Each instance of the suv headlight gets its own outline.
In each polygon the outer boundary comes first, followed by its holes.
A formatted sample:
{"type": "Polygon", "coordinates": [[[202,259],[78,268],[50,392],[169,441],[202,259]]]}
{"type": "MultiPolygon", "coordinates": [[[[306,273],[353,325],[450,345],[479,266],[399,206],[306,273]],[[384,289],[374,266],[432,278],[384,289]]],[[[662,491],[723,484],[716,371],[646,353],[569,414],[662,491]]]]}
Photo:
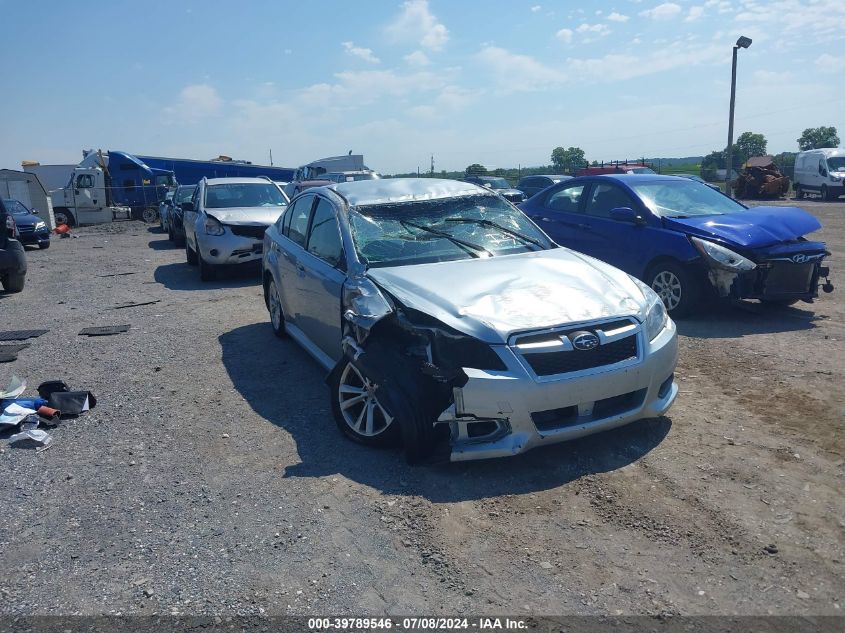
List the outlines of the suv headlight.
{"type": "Polygon", "coordinates": [[[207,234],[217,236],[223,235],[225,232],[223,225],[216,219],[212,217],[207,217],[205,221],[204,229],[207,234]]]}
{"type": "Polygon", "coordinates": [[[695,237],[690,237],[691,241],[696,248],[711,265],[734,271],[749,271],[755,268],[756,264],[750,260],[725,247],[715,243],[695,237]]]}

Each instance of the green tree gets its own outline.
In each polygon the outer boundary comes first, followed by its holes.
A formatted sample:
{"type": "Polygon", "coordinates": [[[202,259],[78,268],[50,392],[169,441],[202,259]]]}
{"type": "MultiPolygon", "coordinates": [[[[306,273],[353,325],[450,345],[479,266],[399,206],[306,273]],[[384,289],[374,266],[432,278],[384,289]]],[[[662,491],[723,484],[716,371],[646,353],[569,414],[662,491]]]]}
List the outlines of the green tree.
{"type": "Polygon", "coordinates": [[[574,171],[588,164],[585,156],[585,152],[580,148],[574,147],[565,148],[558,146],[552,151],[551,158],[552,163],[555,168],[564,172],[570,171],[574,171]]]}
{"type": "Polygon", "coordinates": [[[836,128],[822,126],[815,128],[808,128],[804,130],[801,136],[797,141],[801,151],[819,148],[830,147],[838,147],[840,143],[840,138],[838,137],[836,128]]]}
{"type": "Polygon", "coordinates": [[[483,165],[475,163],[470,165],[466,168],[466,175],[482,175],[487,174],[487,169],[483,165]]]}
{"type": "Polygon", "coordinates": [[[749,132],[745,132],[738,137],[735,145],[739,152],[744,157],[742,162],[752,157],[766,155],[767,142],[763,134],[758,134],[749,132]]]}

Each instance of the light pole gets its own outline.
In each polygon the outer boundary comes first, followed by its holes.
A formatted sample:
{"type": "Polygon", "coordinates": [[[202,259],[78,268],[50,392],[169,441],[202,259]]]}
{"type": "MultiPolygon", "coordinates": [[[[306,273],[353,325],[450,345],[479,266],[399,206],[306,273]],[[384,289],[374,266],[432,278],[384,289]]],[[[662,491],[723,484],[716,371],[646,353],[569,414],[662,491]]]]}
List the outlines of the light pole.
{"type": "Polygon", "coordinates": [[[740,36],[733,48],[732,59],[732,73],[728,138],[727,148],[725,181],[727,195],[733,197],[730,185],[731,180],[733,133],[736,81],[737,59],[737,52],[739,48],[748,48],[753,41],[749,38],[744,36],[740,36]]]}

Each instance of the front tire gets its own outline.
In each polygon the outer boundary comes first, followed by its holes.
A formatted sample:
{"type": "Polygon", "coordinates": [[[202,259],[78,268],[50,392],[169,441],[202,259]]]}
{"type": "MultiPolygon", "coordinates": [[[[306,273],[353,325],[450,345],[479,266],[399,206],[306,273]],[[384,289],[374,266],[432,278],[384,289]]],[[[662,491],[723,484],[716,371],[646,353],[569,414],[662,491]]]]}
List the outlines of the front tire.
{"type": "Polygon", "coordinates": [[[197,257],[199,270],[199,276],[202,281],[211,281],[216,279],[216,268],[212,265],[206,262],[200,253],[197,253],[197,257]]]}
{"type": "Polygon", "coordinates": [[[14,273],[9,273],[2,277],[2,285],[5,291],[11,293],[17,293],[23,291],[25,284],[25,273],[13,274],[14,273]]]}
{"type": "Polygon", "coordinates": [[[42,242],[38,244],[38,245],[41,250],[45,250],[49,248],[50,246],[50,242],[48,241],[44,242],[42,242]]]}
{"type": "Polygon", "coordinates": [[[59,208],[54,210],[54,218],[57,226],[64,224],[71,227],[75,226],[75,219],[72,213],[66,208],[59,208]]]}
{"type": "Polygon", "coordinates": [[[190,246],[186,240],[185,244],[186,260],[189,265],[197,265],[198,262],[197,257],[197,252],[190,248],[190,246]]]}
{"type": "Polygon", "coordinates": [[[342,367],[332,373],[330,383],[333,414],[337,425],[341,432],[354,441],[370,446],[386,446],[395,443],[398,433],[399,424],[394,417],[380,402],[375,393],[376,387],[350,360],[344,358],[342,367]]]}
{"type": "Polygon", "coordinates": [[[700,296],[700,285],[693,275],[690,270],[674,262],[665,262],[652,267],[646,277],[646,282],[662,299],[669,315],[673,318],[679,318],[689,315],[698,304],[700,296]]]}
{"type": "Polygon", "coordinates": [[[155,223],[159,215],[156,209],[148,207],[143,210],[142,214],[142,218],[145,223],[150,224],[155,223]]]}

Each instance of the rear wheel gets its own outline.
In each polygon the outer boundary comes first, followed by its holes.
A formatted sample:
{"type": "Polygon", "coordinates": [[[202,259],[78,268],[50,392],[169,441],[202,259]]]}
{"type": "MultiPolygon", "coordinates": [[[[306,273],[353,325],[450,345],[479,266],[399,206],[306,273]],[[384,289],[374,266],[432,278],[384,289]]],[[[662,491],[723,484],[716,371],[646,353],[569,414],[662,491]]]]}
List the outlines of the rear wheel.
{"type": "Polygon", "coordinates": [[[142,216],[143,222],[150,224],[156,222],[157,219],[159,219],[157,210],[151,207],[143,209],[142,216]]]}
{"type": "Polygon", "coordinates": [[[271,323],[275,336],[282,338],[286,336],[284,321],[284,313],[282,307],[281,300],[274,280],[271,279],[267,287],[267,301],[271,319],[271,323]]]}
{"type": "Polygon", "coordinates": [[[24,288],[25,282],[25,273],[20,273],[16,274],[12,273],[8,273],[2,277],[2,286],[6,292],[13,293],[21,292],[24,288]]]}
{"type": "Polygon", "coordinates": [[[375,393],[376,385],[372,382],[349,360],[344,360],[342,369],[332,373],[331,383],[333,412],[337,426],[346,436],[360,443],[372,446],[384,446],[393,443],[397,436],[398,424],[393,416],[379,400],[375,393]]]}
{"type": "Polygon", "coordinates": [[[669,315],[675,318],[687,316],[697,305],[700,294],[699,284],[689,270],[680,265],[673,262],[664,262],[652,267],[645,281],[662,299],[669,315]]]}

